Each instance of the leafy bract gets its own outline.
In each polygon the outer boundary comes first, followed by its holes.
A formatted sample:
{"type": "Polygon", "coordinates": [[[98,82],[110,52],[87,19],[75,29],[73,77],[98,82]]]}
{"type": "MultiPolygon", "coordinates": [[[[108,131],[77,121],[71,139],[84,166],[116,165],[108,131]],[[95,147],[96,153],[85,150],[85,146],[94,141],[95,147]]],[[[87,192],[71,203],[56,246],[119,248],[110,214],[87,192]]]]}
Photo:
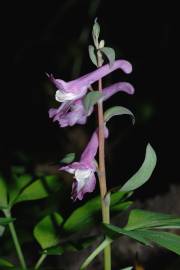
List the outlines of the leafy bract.
{"type": "Polygon", "coordinates": [[[95,53],[95,49],[93,45],[89,45],[88,49],[89,53],[89,56],[93,64],[96,66],[98,65],[97,62],[97,58],[95,53]]]}
{"type": "Polygon", "coordinates": [[[108,47],[104,47],[99,50],[104,53],[104,55],[108,58],[109,62],[110,68],[112,67],[115,60],[115,52],[113,48],[108,47]]]}
{"type": "Polygon", "coordinates": [[[152,148],[150,144],[148,144],[146,148],[146,152],[144,161],[142,165],[138,171],[122,186],[120,190],[126,192],[132,191],[138,188],[148,181],[151,176],[154,169],[156,165],[157,159],[154,149],[152,148]]]}
{"type": "Polygon", "coordinates": [[[124,115],[129,115],[132,119],[133,125],[135,122],[135,118],[132,112],[128,109],[124,107],[120,106],[115,106],[113,107],[112,107],[107,110],[106,111],[104,114],[104,120],[105,122],[109,121],[113,116],[121,115],[119,116],[124,115]]]}
{"type": "Polygon", "coordinates": [[[92,91],[94,92],[90,92],[84,97],[83,101],[84,107],[87,113],[89,112],[90,108],[94,106],[102,96],[102,95],[103,94],[98,91],[92,91]]]}

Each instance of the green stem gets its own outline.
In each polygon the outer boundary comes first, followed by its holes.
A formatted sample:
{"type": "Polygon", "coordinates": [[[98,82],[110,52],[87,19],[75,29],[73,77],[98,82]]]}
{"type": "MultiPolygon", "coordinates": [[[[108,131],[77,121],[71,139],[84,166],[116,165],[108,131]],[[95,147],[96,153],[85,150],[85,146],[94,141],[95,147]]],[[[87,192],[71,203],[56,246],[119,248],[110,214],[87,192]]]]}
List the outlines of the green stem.
{"type": "Polygon", "coordinates": [[[45,259],[46,259],[47,255],[48,254],[42,254],[36,264],[34,269],[36,270],[39,269],[39,268],[45,259]]]}
{"type": "MultiPolygon", "coordinates": [[[[104,126],[104,122],[103,107],[103,103],[101,100],[98,104],[98,116],[99,136],[99,181],[101,198],[102,212],[102,219],[103,223],[105,223],[109,224],[110,222],[110,207],[109,202],[105,202],[105,197],[107,193],[106,177],[105,162],[105,147],[104,126]]],[[[109,243],[104,249],[104,270],[111,270],[111,247],[109,243]]],[[[99,68],[102,64],[102,56],[100,52],[100,50],[97,55],[98,65],[99,68]]],[[[102,92],[102,80],[99,80],[98,84],[99,92],[102,92]]]]}
{"type": "MultiPolygon", "coordinates": [[[[11,235],[14,243],[18,258],[21,266],[23,270],[26,270],[27,268],[23,253],[22,252],[22,251],[17,235],[14,224],[12,223],[14,222],[12,222],[8,224],[11,235]]],[[[8,209],[4,210],[4,215],[7,217],[11,217],[11,213],[9,209],[7,210],[8,209]]]]}

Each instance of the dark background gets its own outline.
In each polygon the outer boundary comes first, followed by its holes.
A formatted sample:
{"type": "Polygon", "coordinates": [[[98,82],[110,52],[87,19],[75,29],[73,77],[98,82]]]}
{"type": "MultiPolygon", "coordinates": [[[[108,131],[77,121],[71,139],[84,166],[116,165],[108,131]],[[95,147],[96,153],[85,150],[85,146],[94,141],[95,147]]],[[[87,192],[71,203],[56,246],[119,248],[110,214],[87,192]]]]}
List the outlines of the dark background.
{"type": "MultiPolygon", "coordinates": [[[[88,57],[88,52],[87,48],[92,42],[90,33],[94,18],[97,17],[101,26],[101,37],[105,40],[107,45],[113,47],[116,51],[117,58],[125,58],[132,63],[134,72],[129,76],[125,76],[116,72],[110,77],[112,81],[127,80],[133,84],[136,91],[134,96],[128,96],[120,93],[107,102],[108,106],[112,104],[127,106],[136,114],[136,126],[132,128],[129,120],[115,119],[110,123],[111,133],[109,141],[108,156],[110,160],[111,176],[117,179],[117,173],[126,178],[135,171],[143,160],[146,143],[150,141],[157,153],[158,159],[157,169],[151,182],[144,188],[148,193],[167,190],[169,183],[179,181],[178,174],[179,135],[177,130],[179,121],[178,110],[179,101],[178,96],[178,88],[176,72],[176,36],[177,24],[172,20],[171,7],[144,4],[144,5],[132,5],[132,1],[84,1],[72,0],[68,1],[37,2],[11,3],[1,10],[4,14],[4,34],[3,43],[6,48],[2,52],[6,62],[5,75],[5,85],[1,90],[1,132],[2,138],[0,143],[1,153],[1,167],[8,167],[12,162],[16,162],[17,153],[22,152],[31,157],[36,162],[56,162],[66,151],[65,144],[71,144],[67,134],[75,132],[74,128],[70,129],[60,129],[48,119],[48,109],[53,103],[55,90],[45,77],[45,72],[51,72],[57,77],[68,81],[94,69],[88,57]]],[[[94,122],[90,120],[88,126],[81,129],[89,136],[93,128],[94,122]]],[[[75,150],[71,145],[69,150],[75,150]]]]}

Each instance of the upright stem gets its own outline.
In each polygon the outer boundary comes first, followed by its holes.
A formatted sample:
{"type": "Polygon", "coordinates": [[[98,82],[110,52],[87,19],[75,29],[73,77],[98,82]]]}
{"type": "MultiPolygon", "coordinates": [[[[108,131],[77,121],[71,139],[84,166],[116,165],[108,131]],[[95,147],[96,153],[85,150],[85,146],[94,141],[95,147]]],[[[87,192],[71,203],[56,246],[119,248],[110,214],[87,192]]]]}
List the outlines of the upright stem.
{"type": "MultiPolygon", "coordinates": [[[[19,243],[15,228],[13,222],[12,222],[8,224],[11,235],[14,243],[18,258],[21,266],[23,270],[26,270],[27,268],[24,257],[22,252],[21,247],[19,243]]],[[[4,213],[6,217],[11,217],[11,214],[10,210],[4,210],[4,213]]]]}
{"type": "Polygon", "coordinates": [[[36,270],[39,269],[39,268],[45,259],[46,259],[47,255],[48,254],[42,254],[36,264],[34,269],[36,270]]]}
{"type": "MultiPolygon", "coordinates": [[[[101,198],[102,212],[102,219],[104,223],[110,223],[110,212],[109,203],[106,203],[105,198],[106,193],[107,195],[106,177],[105,162],[105,149],[104,122],[103,107],[103,103],[101,100],[98,104],[98,112],[99,140],[99,181],[101,198]]],[[[104,250],[104,269],[107,270],[111,270],[111,247],[109,244],[104,250]]],[[[102,64],[102,60],[100,52],[97,56],[98,60],[98,66],[99,68],[102,64]]],[[[100,79],[98,83],[99,92],[102,92],[102,79],[100,79]]]]}

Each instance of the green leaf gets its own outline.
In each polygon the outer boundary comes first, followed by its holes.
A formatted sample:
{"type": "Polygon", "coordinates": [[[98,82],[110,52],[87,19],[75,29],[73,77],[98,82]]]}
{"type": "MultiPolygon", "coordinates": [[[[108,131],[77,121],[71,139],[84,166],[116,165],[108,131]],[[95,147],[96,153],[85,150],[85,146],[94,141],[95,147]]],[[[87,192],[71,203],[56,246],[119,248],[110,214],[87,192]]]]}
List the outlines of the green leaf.
{"type": "Polygon", "coordinates": [[[180,228],[180,218],[177,218],[170,215],[159,213],[141,210],[139,209],[135,209],[131,211],[129,216],[127,225],[124,228],[124,229],[129,230],[149,228],[155,227],[165,228],[180,228]]]}
{"type": "Polygon", "coordinates": [[[148,181],[151,176],[154,169],[156,165],[157,159],[155,152],[149,143],[146,148],[146,152],[144,161],[142,165],[138,171],[122,186],[120,190],[125,192],[132,191],[138,188],[148,181]]]}
{"type": "Polygon", "coordinates": [[[111,212],[119,212],[127,210],[133,203],[132,201],[125,201],[127,202],[122,202],[115,205],[111,207],[111,212]]]}
{"type": "Polygon", "coordinates": [[[24,188],[30,184],[32,180],[32,176],[29,174],[24,174],[20,176],[19,176],[15,174],[13,176],[13,181],[9,187],[8,186],[9,198],[9,205],[12,206],[24,188]]]}
{"type": "Polygon", "coordinates": [[[58,213],[54,213],[45,217],[35,226],[34,231],[34,236],[39,244],[44,249],[54,246],[58,244],[60,240],[58,234],[58,230],[63,221],[63,218],[58,213]]]}
{"type": "Polygon", "coordinates": [[[109,121],[113,116],[122,115],[129,115],[132,119],[133,125],[135,122],[135,118],[132,112],[128,109],[124,107],[120,106],[115,106],[113,107],[112,107],[107,110],[106,111],[104,114],[104,118],[105,122],[109,121]]]}
{"type": "Polygon", "coordinates": [[[125,235],[138,241],[146,245],[152,246],[152,244],[157,245],[172,251],[173,252],[179,255],[180,255],[180,236],[167,232],[151,230],[140,229],[128,231],[124,229],[108,224],[104,224],[105,231],[108,236],[113,239],[115,239],[119,237],[117,236],[124,235],[125,235]]]}
{"type": "Polygon", "coordinates": [[[68,241],[60,245],[51,247],[46,249],[43,253],[47,254],[48,255],[61,255],[65,252],[70,251],[79,251],[84,249],[91,245],[98,237],[96,236],[92,236],[90,237],[85,237],[81,239],[74,241],[68,241]]]}
{"type": "Polygon", "coordinates": [[[16,219],[12,218],[0,218],[0,225],[6,225],[10,223],[16,219]]]}
{"type": "Polygon", "coordinates": [[[87,113],[89,112],[90,108],[94,106],[102,96],[102,94],[98,91],[92,91],[94,92],[90,92],[84,97],[83,101],[84,107],[87,113]]]}
{"type": "Polygon", "coordinates": [[[112,239],[108,238],[107,238],[92,252],[84,262],[81,267],[80,270],[82,270],[86,269],[86,268],[94,259],[98,254],[104,250],[104,248],[108,246],[108,245],[112,243],[112,239]]]}
{"type": "Polygon", "coordinates": [[[0,258],[0,266],[3,267],[11,268],[15,266],[10,262],[4,259],[0,258]]]}
{"type": "Polygon", "coordinates": [[[95,49],[93,45],[90,45],[88,46],[89,56],[93,64],[97,67],[98,65],[96,56],[95,51],[95,49]]]}
{"type": "Polygon", "coordinates": [[[146,230],[141,230],[141,235],[148,240],[148,241],[153,243],[157,245],[167,249],[179,255],[180,255],[180,236],[167,232],[160,231],[146,230]]]}
{"type": "Polygon", "coordinates": [[[145,245],[150,245],[150,242],[142,235],[140,230],[136,230],[128,231],[122,228],[120,228],[116,226],[109,224],[103,224],[103,227],[107,236],[114,240],[118,238],[123,235],[127,236],[136,240],[139,242],[143,243],[145,245]]]}
{"type": "Polygon", "coordinates": [[[90,200],[82,206],[76,209],[69,217],[64,224],[63,229],[68,232],[75,232],[87,227],[95,223],[95,220],[94,215],[98,212],[99,212],[101,208],[101,203],[100,198],[99,196],[90,200]]]}
{"type": "Polygon", "coordinates": [[[4,234],[5,230],[5,227],[0,225],[0,237],[4,234]]]}
{"type": "MultiPolygon", "coordinates": [[[[81,230],[90,226],[91,225],[96,223],[98,219],[98,215],[101,210],[101,200],[99,196],[96,197],[90,200],[82,206],[76,209],[69,217],[64,224],[63,229],[68,232],[75,232],[81,230]]],[[[111,196],[111,207],[121,202],[126,194],[125,192],[118,192],[120,191],[113,193],[111,196]]]]}
{"type": "Polygon", "coordinates": [[[73,162],[75,158],[75,153],[69,153],[66,155],[65,156],[60,162],[63,163],[67,164],[73,162]]]}
{"type": "Polygon", "coordinates": [[[24,189],[19,195],[17,199],[14,203],[18,203],[24,201],[35,200],[42,199],[47,197],[53,192],[57,191],[60,187],[61,186],[58,177],[54,176],[48,176],[41,179],[39,179],[35,181],[24,189]]]}
{"type": "Polygon", "coordinates": [[[7,197],[7,189],[4,178],[0,175],[0,209],[6,208],[8,206],[7,197]]]}
{"type": "Polygon", "coordinates": [[[115,52],[113,48],[108,47],[104,47],[99,50],[104,53],[104,55],[108,58],[109,62],[110,68],[112,67],[115,60],[115,52]]]}

